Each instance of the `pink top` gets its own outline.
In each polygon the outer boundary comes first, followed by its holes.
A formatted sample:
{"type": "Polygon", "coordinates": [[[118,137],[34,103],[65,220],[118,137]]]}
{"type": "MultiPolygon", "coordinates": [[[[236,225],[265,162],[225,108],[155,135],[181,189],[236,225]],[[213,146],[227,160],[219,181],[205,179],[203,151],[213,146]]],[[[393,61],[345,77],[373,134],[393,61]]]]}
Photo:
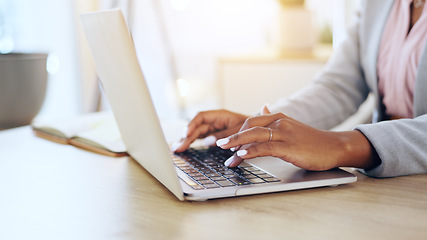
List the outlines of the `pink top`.
{"type": "Polygon", "coordinates": [[[379,92],[383,97],[383,102],[386,107],[386,114],[393,116],[397,116],[407,118],[413,118],[413,96],[415,85],[418,64],[422,54],[427,38],[427,5],[423,10],[422,15],[412,28],[408,34],[411,19],[410,11],[410,7],[413,0],[396,0],[389,15],[383,34],[379,50],[377,66],[379,92]]]}

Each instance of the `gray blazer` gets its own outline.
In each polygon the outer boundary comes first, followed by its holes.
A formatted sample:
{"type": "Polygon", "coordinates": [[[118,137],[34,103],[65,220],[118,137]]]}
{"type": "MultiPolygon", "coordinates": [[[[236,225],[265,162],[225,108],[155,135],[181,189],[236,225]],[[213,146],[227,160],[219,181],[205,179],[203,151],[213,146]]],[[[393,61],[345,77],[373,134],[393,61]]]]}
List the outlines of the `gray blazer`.
{"type": "Polygon", "coordinates": [[[360,125],[355,128],[363,133],[374,147],[382,161],[381,165],[364,173],[370,176],[379,177],[389,177],[405,175],[427,173],[427,45],[425,48],[419,65],[414,96],[414,119],[405,119],[390,121],[383,121],[387,119],[378,91],[376,66],[379,46],[383,29],[394,1],[386,0],[371,0],[363,1],[358,18],[354,25],[348,30],[346,40],[340,45],[323,70],[308,87],[286,99],[278,102],[272,107],[272,111],[285,113],[289,116],[315,127],[323,129],[329,129],[335,126],[357,111],[358,107],[362,104],[371,91],[376,97],[376,107],[373,117],[373,123],[360,125]]]}

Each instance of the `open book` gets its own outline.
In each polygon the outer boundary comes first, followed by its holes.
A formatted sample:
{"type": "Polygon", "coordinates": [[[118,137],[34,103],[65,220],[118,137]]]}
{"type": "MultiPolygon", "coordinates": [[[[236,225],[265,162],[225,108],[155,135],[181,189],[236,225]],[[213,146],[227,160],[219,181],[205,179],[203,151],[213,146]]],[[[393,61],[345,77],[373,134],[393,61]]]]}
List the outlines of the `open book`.
{"type": "Polygon", "coordinates": [[[83,115],[70,119],[45,122],[36,122],[32,124],[32,129],[36,135],[45,139],[59,143],[68,144],[91,151],[109,156],[118,157],[127,155],[125,146],[122,141],[120,133],[117,127],[116,123],[112,114],[108,112],[100,112],[98,113],[92,113],[83,115]]]}

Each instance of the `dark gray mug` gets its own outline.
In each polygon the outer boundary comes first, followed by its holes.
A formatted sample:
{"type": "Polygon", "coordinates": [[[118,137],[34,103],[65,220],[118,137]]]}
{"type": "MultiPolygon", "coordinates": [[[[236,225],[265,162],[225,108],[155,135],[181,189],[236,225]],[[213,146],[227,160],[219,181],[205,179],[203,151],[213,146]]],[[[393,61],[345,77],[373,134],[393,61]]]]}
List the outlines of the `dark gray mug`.
{"type": "Polygon", "coordinates": [[[46,94],[47,78],[48,77],[46,68],[47,54],[31,53],[11,53],[7,54],[0,54],[0,129],[4,129],[9,128],[26,125],[30,124],[33,118],[37,115],[41,108],[46,94]]]}

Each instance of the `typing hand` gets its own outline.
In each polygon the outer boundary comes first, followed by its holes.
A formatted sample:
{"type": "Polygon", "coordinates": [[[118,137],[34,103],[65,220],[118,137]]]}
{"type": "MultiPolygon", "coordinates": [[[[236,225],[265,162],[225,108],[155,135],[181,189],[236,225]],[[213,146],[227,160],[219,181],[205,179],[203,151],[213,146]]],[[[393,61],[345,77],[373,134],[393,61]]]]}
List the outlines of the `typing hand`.
{"type": "Polygon", "coordinates": [[[295,120],[281,113],[276,114],[265,114],[247,119],[238,133],[217,141],[217,145],[225,149],[233,148],[238,150],[234,156],[227,160],[225,164],[230,167],[236,167],[245,159],[266,156],[272,156],[280,158],[297,166],[309,170],[326,170],[339,166],[339,161],[343,156],[343,150],[346,146],[342,140],[349,136],[345,134],[362,134],[353,132],[337,132],[318,130],[295,120]]]}
{"type": "MultiPolygon", "coordinates": [[[[233,167],[237,167],[244,159],[240,157],[236,154],[235,154],[229,158],[224,164],[226,166],[233,167]]],[[[229,148],[234,152],[235,151],[243,150],[252,145],[250,144],[245,144],[245,145],[234,147],[229,148]]],[[[261,110],[260,114],[256,115],[257,116],[269,114],[271,113],[267,106],[264,106],[261,110]]],[[[224,143],[228,141],[228,138],[224,138],[217,141],[216,144],[221,147],[223,144],[224,143]]],[[[242,126],[239,130],[239,132],[245,129],[246,128],[243,124],[242,126]]]]}
{"type": "Polygon", "coordinates": [[[176,143],[171,147],[174,152],[182,152],[186,150],[195,140],[201,138],[205,138],[205,144],[208,146],[215,145],[216,140],[222,138],[229,136],[232,134],[237,133],[242,126],[245,121],[248,117],[244,115],[232,112],[225,110],[211,110],[213,111],[200,112],[192,119],[188,125],[183,137],[180,141],[176,143]]]}

